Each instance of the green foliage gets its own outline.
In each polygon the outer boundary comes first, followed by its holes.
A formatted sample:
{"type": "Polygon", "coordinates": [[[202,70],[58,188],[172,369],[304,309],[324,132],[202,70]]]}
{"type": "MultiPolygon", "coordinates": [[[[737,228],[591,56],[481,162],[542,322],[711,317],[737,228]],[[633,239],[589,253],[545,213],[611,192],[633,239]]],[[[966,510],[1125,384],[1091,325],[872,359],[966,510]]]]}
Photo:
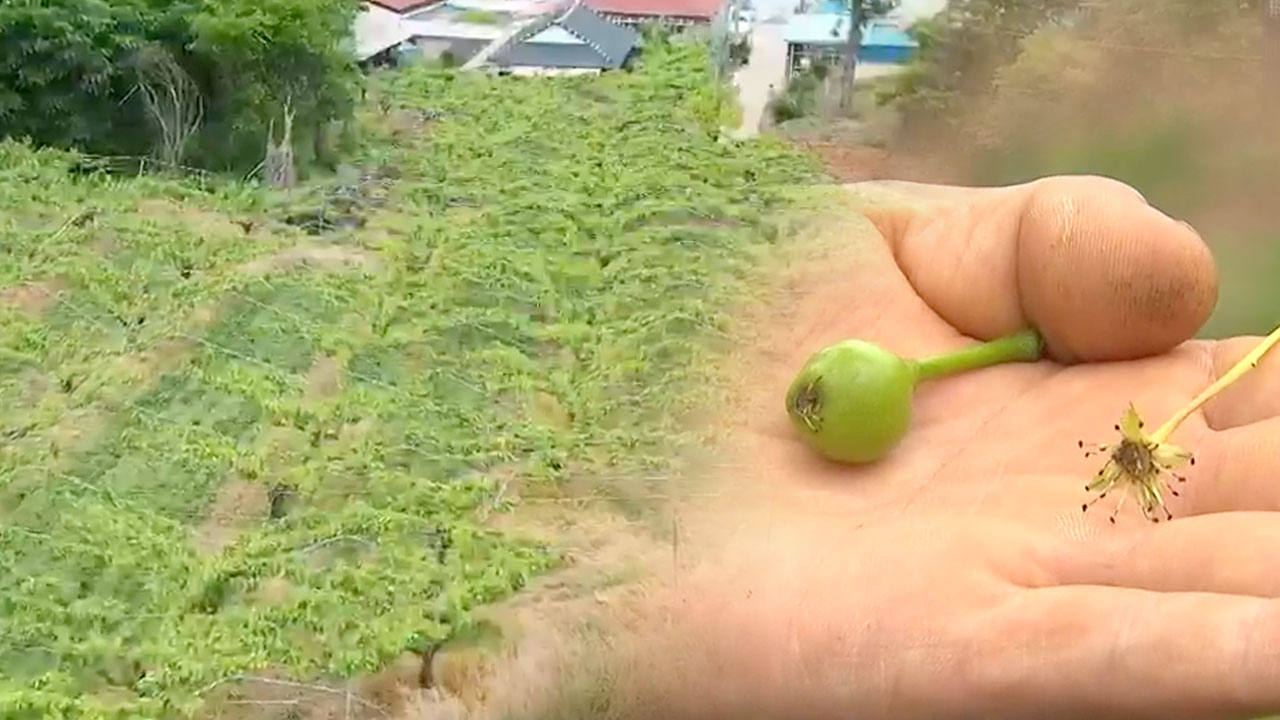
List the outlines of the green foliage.
{"type": "Polygon", "coordinates": [[[726,301],[749,289],[748,276],[794,186],[813,175],[809,163],[772,143],[722,144],[715,104],[724,91],[708,85],[705,47],[650,45],[641,71],[590,78],[503,78],[416,68],[381,74],[361,115],[369,122],[362,173],[324,191],[330,199],[350,184],[386,182],[376,201],[348,202],[365,225],[314,237],[279,220],[305,198],[271,198],[251,186],[224,184],[205,190],[174,180],[77,174],[72,154],[0,142],[0,511],[0,715],[6,717],[169,718],[194,710],[204,690],[229,677],[278,669],[296,677],[349,676],[467,628],[472,607],[503,597],[557,562],[556,550],[489,528],[484,517],[533,492],[555,493],[562,481],[653,472],[695,439],[680,420],[712,392],[716,338],[728,319],[726,301]]]}
{"type": "Polygon", "coordinates": [[[219,149],[214,154],[237,168],[259,161],[270,127],[282,134],[286,107],[296,113],[293,127],[294,147],[302,166],[324,154],[325,128],[330,122],[350,117],[358,76],[347,44],[359,4],[352,0],[203,0],[203,8],[191,21],[195,36],[192,50],[208,61],[203,69],[215,108],[222,110],[206,137],[219,149]]]}
{"type": "Polygon", "coordinates": [[[953,104],[962,96],[985,90],[997,69],[1017,57],[1022,39],[1044,25],[1067,19],[1080,3],[1075,0],[952,0],[940,14],[916,23],[909,33],[919,42],[919,50],[913,63],[901,77],[896,88],[882,93],[880,101],[903,100],[909,125],[915,119],[932,120],[943,114],[954,112],[953,104]]]}
{"type": "Polygon", "coordinates": [[[822,83],[829,73],[829,69],[824,63],[816,62],[805,69],[795,74],[788,83],[783,93],[774,98],[770,105],[770,110],[775,122],[780,123],[810,115],[818,109],[824,84],[822,83]]]}
{"type": "Polygon", "coordinates": [[[467,10],[459,14],[458,21],[468,23],[497,25],[500,21],[500,16],[496,13],[489,11],[473,9],[467,10]]]}
{"type": "Polygon", "coordinates": [[[0,136],[30,137],[40,142],[100,151],[118,148],[130,153],[146,148],[146,141],[129,126],[143,123],[140,98],[118,106],[134,84],[126,71],[128,57],[152,34],[171,27],[171,12],[152,12],[141,2],[106,3],[99,0],[67,0],[55,3],[32,0],[17,0],[0,4],[0,136]]]}
{"type": "MultiPolygon", "coordinates": [[[[1001,71],[1024,55],[1027,40],[1042,31],[1060,29],[1070,32],[1078,40],[1157,48],[1157,53],[1130,53],[1126,58],[1132,70],[1155,70],[1163,63],[1164,54],[1202,44],[1206,34],[1212,34],[1225,18],[1248,17],[1244,27],[1256,31],[1260,0],[1238,0],[1227,3],[1205,3],[1198,0],[1118,0],[1106,3],[1084,3],[1079,0],[952,0],[940,14],[917,23],[910,31],[921,46],[912,67],[899,76],[897,86],[880,94],[881,103],[900,101],[908,127],[922,126],[926,132],[938,132],[938,118],[957,119],[976,98],[989,91],[1001,71]]],[[[1236,33],[1225,43],[1227,52],[1238,52],[1247,34],[1236,33]]],[[[1075,70],[1069,57],[1060,57],[1055,70],[1075,70]]],[[[1135,89],[1154,78],[1145,76],[1135,89]]]]}
{"type": "Polygon", "coordinates": [[[26,138],[40,144],[114,155],[145,155],[159,144],[157,125],[138,89],[140,52],[150,49],[173,59],[198,90],[203,106],[203,124],[189,146],[189,163],[210,167],[247,169],[261,160],[271,122],[280,134],[286,100],[295,113],[295,150],[304,165],[325,149],[325,128],[350,116],[356,75],[348,41],[358,4],[353,0],[191,0],[180,2],[152,0],[17,0],[0,4],[0,137],[26,138]]]}

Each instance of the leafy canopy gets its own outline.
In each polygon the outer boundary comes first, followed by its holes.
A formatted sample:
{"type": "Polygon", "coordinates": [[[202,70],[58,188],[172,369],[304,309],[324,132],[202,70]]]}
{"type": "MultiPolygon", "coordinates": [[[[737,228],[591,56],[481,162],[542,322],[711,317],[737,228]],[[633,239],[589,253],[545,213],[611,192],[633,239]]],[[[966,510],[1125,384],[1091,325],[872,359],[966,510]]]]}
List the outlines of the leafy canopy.
{"type": "Polygon", "coordinates": [[[260,160],[271,120],[281,124],[282,106],[289,99],[297,115],[297,149],[304,163],[315,157],[328,125],[350,118],[356,76],[350,48],[351,27],[359,5],[356,0],[8,0],[0,5],[0,138],[28,139],[38,144],[110,155],[145,156],[157,143],[157,129],[137,89],[140,52],[147,48],[170,56],[198,88],[206,110],[201,132],[189,145],[187,162],[209,167],[246,169],[260,160]]]}

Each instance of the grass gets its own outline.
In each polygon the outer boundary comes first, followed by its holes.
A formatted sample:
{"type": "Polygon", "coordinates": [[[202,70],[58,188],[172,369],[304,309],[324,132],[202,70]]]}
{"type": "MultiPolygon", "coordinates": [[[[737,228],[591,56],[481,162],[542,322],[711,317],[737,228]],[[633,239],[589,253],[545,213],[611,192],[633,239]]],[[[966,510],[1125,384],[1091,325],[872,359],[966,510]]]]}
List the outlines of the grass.
{"type": "Polygon", "coordinates": [[[501,17],[498,13],[482,10],[468,10],[459,14],[458,19],[459,22],[478,24],[496,25],[501,22],[501,17]]]}
{"type": "Polygon", "coordinates": [[[363,116],[367,139],[359,161],[328,182],[280,197],[250,185],[146,177],[126,180],[87,170],[81,157],[9,143],[0,145],[0,545],[0,716],[168,718],[196,711],[211,686],[242,674],[281,672],[292,678],[348,677],[466,630],[471,609],[512,593],[557,562],[556,549],[488,528],[484,518],[531,494],[556,495],[598,476],[651,472],[691,439],[679,420],[707,394],[714,340],[760,249],[768,247],[791,189],[813,174],[808,162],[767,141],[741,145],[718,142],[724,91],[707,85],[705,51],[695,44],[650,47],[640,71],[592,78],[498,78],[418,68],[375,78],[363,116]]]}

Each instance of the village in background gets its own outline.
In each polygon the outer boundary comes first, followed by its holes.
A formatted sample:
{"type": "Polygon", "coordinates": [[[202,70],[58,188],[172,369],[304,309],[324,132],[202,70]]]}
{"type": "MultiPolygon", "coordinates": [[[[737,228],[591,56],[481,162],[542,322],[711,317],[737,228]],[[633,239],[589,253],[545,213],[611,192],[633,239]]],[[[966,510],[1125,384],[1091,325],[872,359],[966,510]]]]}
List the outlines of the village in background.
{"type": "MultiPolygon", "coordinates": [[[[625,69],[637,54],[646,28],[704,35],[712,47],[713,71],[720,77],[730,76],[739,94],[742,120],[734,135],[744,137],[805,117],[831,118],[854,114],[840,96],[840,72],[849,41],[850,3],[840,0],[451,0],[367,0],[354,26],[357,60],[366,68],[432,63],[447,67],[516,75],[590,74],[625,69]]],[[[916,57],[919,45],[909,32],[913,22],[941,11],[946,0],[908,0],[886,4],[889,10],[881,16],[861,19],[855,79],[862,85],[898,74],[916,57]]]]}

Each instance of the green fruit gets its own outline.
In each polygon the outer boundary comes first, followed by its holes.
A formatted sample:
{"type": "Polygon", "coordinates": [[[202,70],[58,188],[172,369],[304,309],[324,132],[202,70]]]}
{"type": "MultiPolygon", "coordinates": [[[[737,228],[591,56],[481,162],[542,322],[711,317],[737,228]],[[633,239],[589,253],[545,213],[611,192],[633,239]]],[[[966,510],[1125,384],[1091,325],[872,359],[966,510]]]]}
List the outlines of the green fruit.
{"type": "Polygon", "coordinates": [[[919,360],[907,360],[871,342],[853,339],[839,341],[814,353],[796,375],[786,393],[786,409],[794,428],[807,445],[832,461],[857,464],[874,462],[892,451],[910,428],[914,390],[922,382],[1001,363],[1037,361],[1041,356],[1044,344],[1036,330],[1026,330],[988,342],[919,360]]]}
{"type": "Polygon", "coordinates": [[[866,463],[880,458],[892,449],[908,430],[912,414],[912,399],[917,380],[916,370],[913,364],[873,343],[857,340],[845,340],[824,348],[811,356],[794,379],[787,393],[787,408],[793,424],[804,439],[828,459],[850,463],[866,463]]]}

